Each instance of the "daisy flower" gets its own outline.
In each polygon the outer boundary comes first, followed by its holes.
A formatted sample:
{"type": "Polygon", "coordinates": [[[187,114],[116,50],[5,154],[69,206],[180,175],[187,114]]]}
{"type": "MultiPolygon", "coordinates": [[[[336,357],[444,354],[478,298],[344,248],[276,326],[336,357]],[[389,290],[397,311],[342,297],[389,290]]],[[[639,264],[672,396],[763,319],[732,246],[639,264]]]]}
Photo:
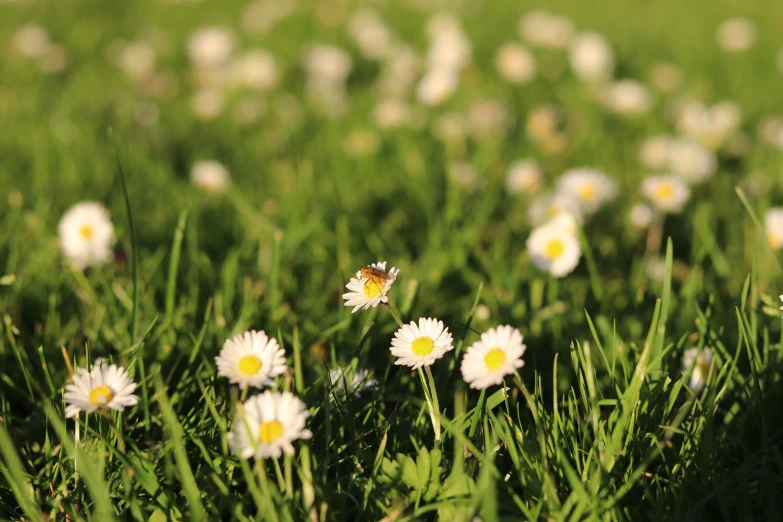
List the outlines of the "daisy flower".
{"type": "Polygon", "coordinates": [[[569,49],[569,62],[572,70],[579,79],[588,82],[595,82],[604,81],[611,78],[615,64],[613,51],[609,43],[603,35],[592,32],[586,32],[576,36],[571,43],[569,49]]]}
{"type": "Polygon", "coordinates": [[[717,159],[714,153],[697,142],[686,139],[673,140],[670,145],[670,154],[669,165],[672,173],[680,177],[690,184],[696,184],[704,182],[712,176],[717,167],[717,159]]]}
{"type": "Polygon", "coordinates": [[[233,451],[243,458],[279,458],[283,452],[292,456],[295,452],[292,444],[294,440],[311,438],[312,433],[304,428],[309,413],[304,403],[290,392],[281,392],[266,391],[253,397],[243,403],[233,422],[233,426],[229,438],[233,451]]]}
{"type": "Polygon", "coordinates": [[[535,78],[537,71],[536,61],[533,55],[527,47],[520,43],[510,42],[501,46],[496,52],[494,58],[495,68],[503,79],[513,84],[525,84],[530,82],[535,78]]]}
{"type": "Polygon", "coordinates": [[[733,53],[738,53],[746,51],[752,47],[756,41],[756,28],[752,21],[746,18],[738,17],[728,19],[723,22],[717,27],[715,36],[718,46],[726,52],[733,53]]]}
{"type": "Polygon", "coordinates": [[[578,240],[572,232],[565,227],[547,224],[533,230],[526,243],[528,251],[534,264],[540,269],[549,273],[556,277],[562,277],[573,271],[578,264],[581,256],[581,248],[578,240]]]}
{"type": "Polygon", "coordinates": [[[214,359],[218,369],[218,375],[228,378],[231,383],[239,385],[241,390],[251,386],[259,388],[274,385],[273,379],[287,370],[285,353],[276,340],[267,336],[265,332],[251,330],[235,336],[225,341],[220,354],[214,359]]]}
{"type": "Polygon", "coordinates": [[[629,216],[631,224],[635,229],[644,230],[650,226],[653,220],[654,214],[652,209],[649,205],[642,203],[635,203],[632,207],[629,213],[629,216]]]}
{"type": "Polygon", "coordinates": [[[691,192],[686,182],[678,177],[667,175],[651,176],[643,180],[641,187],[641,191],[644,197],[648,199],[659,211],[671,213],[677,213],[681,212],[684,205],[690,197],[691,192]]]}
{"type": "Polygon", "coordinates": [[[710,365],[713,357],[711,351],[706,347],[700,351],[696,347],[688,349],[684,352],[682,360],[682,368],[683,374],[693,367],[688,383],[689,388],[695,392],[702,390],[705,386],[710,369],[710,365]]]}
{"type": "Polygon", "coordinates": [[[513,373],[524,365],[522,357],[526,349],[522,336],[518,329],[506,325],[491,329],[481,335],[480,339],[471,345],[466,352],[461,363],[461,372],[464,380],[473,389],[484,389],[492,385],[501,384],[505,376],[513,373]]]}
{"type": "Polygon", "coordinates": [[[393,267],[386,273],[386,260],[382,262],[371,264],[369,268],[379,270],[385,272],[388,278],[375,277],[362,270],[358,271],[355,278],[352,278],[346,286],[349,291],[341,296],[346,301],[344,306],[353,306],[352,314],[361,309],[365,310],[371,307],[375,307],[379,304],[388,302],[387,293],[396,280],[399,270],[393,267]]]}
{"type": "Polygon", "coordinates": [[[110,410],[123,411],[126,406],[133,406],[137,404],[139,399],[133,393],[138,385],[129,378],[126,370],[113,364],[106,366],[104,359],[98,359],[90,370],[83,368],[78,368],[72,377],[72,382],[66,386],[64,396],[67,405],[65,413],[67,418],[72,418],[82,411],[92,413],[97,411],[106,412],[110,410]]]}
{"type": "Polygon", "coordinates": [[[420,81],[417,87],[417,98],[422,105],[431,106],[438,105],[446,101],[453,95],[457,88],[459,80],[456,73],[450,69],[434,69],[427,72],[420,81]]]}
{"type": "Polygon", "coordinates": [[[528,210],[528,220],[535,226],[540,225],[555,217],[562,213],[569,213],[575,218],[577,222],[581,223],[583,219],[582,210],[578,202],[566,194],[558,193],[553,194],[544,194],[536,197],[532,200],[528,210]]]}
{"type": "Polygon", "coordinates": [[[644,85],[634,80],[626,79],[617,81],[606,86],[601,95],[601,100],[606,108],[610,111],[620,115],[629,116],[637,116],[647,113],[651,109],[652,101],[649,91],[644,85]]]}
{"type": "Polygon", "coordinates": [[[768,243],[772,249],[777,250],[783,249],[783,207],[773,207],[768,210],[765,215],[764,218],[766,237],[768,243]]]}
{"type": "Polygon", "coordinates": [[[390,350],[393,355],[398,358],[395,362],[396,365],[404,365],[416,370],[424,366],[430,366],[436,360],[440,358],[447,352],[453,349],[451,334],[441,321],[433,318],[420,318],[417,325],[415,321],[402,326],[395,334],[390,350]]]}
{"type": "Polygon", "coordinates": [[[82,202],[71,207],[61,218],[58,227],[60,247],[65,256],[75,267],[82,269],[88,266],[95,266],[105,264],[113,258],[113,252],[112,248],[115,242],[114,228],[111,222],[108,210],[101,203],[91,202],[82,202]]]}
{"type": "Polygon", "coordinates": [[[616,184],[605,174],[595,169],[580,168],[566,171],[557,181],[557,191],[577,201],[586,214],[594,214],[603,203],[613,198],[617,192],[616,184]]]}
{"type": "Polygon", "coordinates": [[[218,193],[223,192],[227,189],[229,181],[229,173],[225,166],[218,162],[213,160],[199,160],[194,163],[191,169],[191,180],[194,185],[205,192],[218,193]]]}
{"type": "Polygon", "coordinates": [[[362,391],[374,389],[378,383],[377,380],[370,378],[370,371],[363,369],[354,371],[344,368],[337,368],[329,371],[329,378],[332,388],[332,392],[336,394],[346,394],[346,392],[358,397],[362,391]]]}

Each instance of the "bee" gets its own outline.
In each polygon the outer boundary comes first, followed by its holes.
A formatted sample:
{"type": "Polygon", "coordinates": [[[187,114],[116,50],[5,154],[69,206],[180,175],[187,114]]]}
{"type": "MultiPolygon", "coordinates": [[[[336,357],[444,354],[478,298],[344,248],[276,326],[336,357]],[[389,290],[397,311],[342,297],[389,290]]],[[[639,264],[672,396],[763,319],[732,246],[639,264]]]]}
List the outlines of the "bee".
{"type": "Polygon", "coordinates": [[[364,284],[365,291],[371,290],[371,286],[375,286],[375,293],[381,292],[383,288],[383,281],[388,280],[392,278],[385,271],[379,268],[375,268],[370,266],[363,266],[359,268],[360,278],[366,280],[364,284]]]}

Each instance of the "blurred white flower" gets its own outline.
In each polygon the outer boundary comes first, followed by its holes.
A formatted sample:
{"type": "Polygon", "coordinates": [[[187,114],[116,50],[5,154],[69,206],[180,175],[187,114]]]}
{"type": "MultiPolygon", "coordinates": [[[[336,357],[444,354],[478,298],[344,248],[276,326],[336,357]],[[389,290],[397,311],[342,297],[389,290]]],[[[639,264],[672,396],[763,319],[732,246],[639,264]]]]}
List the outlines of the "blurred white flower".
{"type": "Polygon", "coordinates": [[[119,53],[119,65],[126,74],[131,78],[135,80],[142,80],[150,76],[154,71],[156,63],[157,54],[151,43],[141,40],[125,44],[119,53]]]}
{"type": "Polygon", "coordinates": [[[702,183],[711,177],[717,168],[717,159],[712,151],[707,149],[695,141],[684,139],[677,139],[670,142],[669,152],[670,156],[669,160],[671,172],[680,177],[689,183],[694,184],[702,183]]]}
{"type": "Polygon", "coordinates": [[[556,277],[562,277],[572,272],[578,264],[581,256],[581,249],[578,239],[568,230],[561,226],[548,224],[534,229],[526,242],[528,252],[534,265],[541,270],[549,273],[556,277]]]}
{"type": "Polygon", "coordinates": [[[505,185],[506,189],[509,194],[529,194],[534,192],[540,187],[542,178],[541,170],[537,163],[533,160],[522,160],[512,163],[508,168],[505,185]]]}
{"type": "Polygon", "coordinates": [[[515,84],[525,84],[530,82],[535,78],[537,71],[536,61],[532,53],[523,44],[515,42],[509,42],[501,46],[497,51],[494,58],[495,67],[501,77],[510,83],[515,84]]]}
{"type": "Polygon", "coordinates": [[[449,69],[442,68],[428,71],[419,82],[417,90],[417,98],[422,105],[433,106],[441,104],[450,98],[454,93],[458,85],[458,77],[456,73],[449,69]]]}
{"type": "Polygon", "coordinates": [[[735,53],[743,52],[749,50],[756,43],[756,29],[754,24],[749,19],[740,17],[727,19],[716,28],[716,41],[719,47],[726,52],[735,53]]]}
{"type": "Polygon", "coordinates": [[[642,144],[640,152],[640,162],[647,168],[654,171],[659,171],[668,169],[671,155],[670,151],[673,138],[666,135],[661,135],[646,139],[642,144]]]}
{"type": "Polygon", "coordinates": [[[574,74],[583,81],[590,82],[596,82],[605,81],[611,78],[614,70],[614,54],[609,43],[603,35],[592,32],[578,34],[573,40],[569,48],[569,61],[574,74]]]}
{"type": "Polygon", "coordinates": [[[37,25],[25,25],[16,30],[12,35],[11,42],[16,51],[22,55],[29,58],[42,58],[50,51],[50,38],[47,31],[43,28],[37,25]]]}
{"type": "Polygon", "coordinates": [[[568,212],[560,212],[549,219],[541,226],[548,227],[556,227],[576,237],[578,236],[578,232],[580,228],[580,223],[572,213],[568,212]]]}
{"type": "Polygon", "coordinates": [[[403,96],[408,94],[416,83],[421,69],[421,59],[411,46],[399,42],[395,42],[383,61],[380,74],[376,83],[378,90],[383,94],[393,96],[403,96]]]}
{"type": "Polygon", "coordinates": [[[336,368],[329,371],[329,379],[332,387],[331,390],[336,395],[341,395],[350,394],[359,397],[361,392],[374,389],[379,384],[377,380],[370,378],[370,373],[367,369],[362,369],[354,371],[344,368],[336,368]]]}
{"type": "Polygon", "coordinates": [[[260,91],[267,91],[275,87],[279,80],[279,74],[277,65],[273,56],[267,51],[260,49],[256,49],[248,51],[234,59],[231,64],[229,76],[231,83],[236,86],[259,90],[260,91]]]}
{"type": "Polygon", "coordinates": [[[646,113],[651,109],[652,101],[648,89],[640,83],[634,80],[627,79],[614,82],[606,86],[601,94],[601,100],[606,108],[615,113],[628,116],[638,116],[646,113]]]}
{"type": "Polygon", "coordinates": [[[241,24],[244,30],[250,33],[264,33],[268,31],[280,21],[292,13],[296,7],[297,0],[256,0],[245,5],[241,12],[241,24]]]}
{"type": "Polygon", "coordinates": [[[213,26],[199,28],[188,37],[187,48],[188,56],[193,64],[199,67],[204,67],[208,68],[220,66],[226,62],[234,50],[235,44],[235,35],[228,29],[223,27],[213,26]]]}
{"type": "Polygon", "coordinates": [[[573,22],[565,17],[555,15],[543,10],[536,10],[528,13],[520,20],[518,28],[520,34],[523,40],[533,47],[541,47],[562,50],[568,48],[575,32],[575,28],[573,22]]]}
{"type": "Polygon", "coordinates": [[[350,36],[356,44],[363,56],[370,59],[379,59],[385,57],[390,51],[393,41],[393,35],[379,15],[374,11],[367,9],[361,9],[354,14],[351,18],[348,25],[348,32],[350,36]]]}
{"type": "Polygon", "coordinates": [[[617,191],[616,184],[604,173],[595,169],[581,168],[575,168],[563,173],[557,182],[557,192],[563,194],[577,202],[585,215],[591,215],[598,211],[601,205],[615,197],[617,191]]]}
{"type": "Polygon", "coordinates": [[[684,352],[682,360],[682,368],[683,374],[693,368],[689,378],[688,383],[689,388],[695,392],[701,391],[704,387],[707,381],[709,375],[710,367],[713,356],[711,351],[706,347],[699,351],[697,347],[693,347],[684,352]]]}
{"type": "Polygon", "coordinates": [[[381,139],[377,132],[370,130],[355,130],[348,133],[344,139],[342,145],[342,149],[348,156],[357,157],[374,154],[380,147],[381,139]]]}
{"type": "Polygon", "coordinates": [[[389,129],[398,128],[404,126],[409,122],[411,115],[410,106],[404,101],[394,98],[386,98],[378,102],[373,109],[371,115],[372,120],[379,129],[389,129]]]}
{"type": "Polygon", "coordinates": [[[783,249],[783,207],[773,207],[767,211],[764,217],[765,230],[767,242],[773,250],[779,250],[783,249]]]}
{"type": "Polygon", "coordinates": [[[783,150],[783,119],[779,116],[765,116],[760,121],[757,128],[757,135],[759,139],[763,144],[783,150]]]}
{"type": "Polygon", "coordinates": [[[279,458],[282,454],[293,455],[295,451],[292,442],[298,439],[311,439],[312,433],[304,427],[309,413],[305,404],[290,392],[279,392],[267,390],[263,393],[252,397],[243,404],[234,419],[229,438],[233,451],[244,459],[257,458],[255,459],[279,458]]]}
{"type": "Polygon", "coordinates": [[[49,46],[47,53],[39,59],[39,67],[44,74],[55,74],[61,72],[67,68],[69,64],[69,55],[65,46],[58,43],[54,43],[49,46]]]}
{"type": "Polygon", "coordinates": [[[202,88],[195,91],[191,97],[190,101],[191,109],[196,117],[203,120],[211,120],[217,118],[223,113],[224,105],[224,100],[222,92],[216,88],[202,88]]]}
{"type": "Polygon", "coordinates": [[[303,58],[303,66],[309,75],[325,82],[341,83],[345,81],[352,70],[353,64],[352,60],[349,54],[339,47],[321,43],[311,44],[305,52],[303,58]]]}
{"type": "Polygon", "coordinates": [[[109,212],[101,203],[87,201],[76,204],[64,213],[58,225],[59,241],[61,250],[68,261],[77,269],[83,269],[89,266],[96,266],[105,264],[114,258],[113,247],[116,240],[114,233],[114,228],[111,222],[109,212]]]}
{"type": "Polygon", "coordinates": [[[199,160],[193,164],[190,175],[192,183],[200,189],[206,192],[218,193],[223,192],[228,188],[230,177],[227,169],[219,162],[212,160],[199,160]]]}
{"type": "Polygon", "coordinates": [[[671,213],[677,213],[681,212],[683,207],[690,197],[691,191],[689,187],[685,181],[678,177],[670,175],[661,175],[659,176],[651,176],[644,179],[641,186],[641,192],[644,197],[650,201],[655,208],[662,212],[671,213]]]}
{"type": "Polygon", "coordinates": [[[647,229],[651,224],[654,216],[652,208],[648,205],[643,203],[637,203],[632,206],[629,215],[630,223],[635,228],[641,230],[647,229]]]}
{"type": "Polygon", "coordinates": [[[427,56],[427,64],[430,69],[446,69],[454,71],[460,71],[470,62],[471,56],[471,44],[467,37],[460,30],[449,30],[437,33],[431,41],[427,56]]]}

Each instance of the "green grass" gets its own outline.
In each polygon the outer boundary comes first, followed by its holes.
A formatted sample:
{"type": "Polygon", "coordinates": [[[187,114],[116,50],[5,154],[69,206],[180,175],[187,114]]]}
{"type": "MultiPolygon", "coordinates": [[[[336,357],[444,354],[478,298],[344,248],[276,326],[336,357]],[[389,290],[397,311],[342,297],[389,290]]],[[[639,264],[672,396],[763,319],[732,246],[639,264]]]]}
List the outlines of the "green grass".
{"type": "MultiPolygon", "coordinates": [[[[0,519],[7,520],[453,520],[739,520],[778,520],[783,487],[780,302],[783,272],[764,240],[758,216],[781,199],[781,153],[755,142],[756,125],[764,115],[783,112],[783,78],[774,67],[783,15],[773,0],[741,5],[731,2],[557,2],[547,7],[607,36],[616,50],[619,75],[645,80],[652,62],[671,59],[685,70],[685,91],[712,101],[734,99],[744,108],[743,130],[754,142],[743,160],[722,160],[715,178],[697,188],[684,213],[666,218],[660,253],[666,264],[662,280],[648,276],[645,237],[632,231],[625,219],[645,172],[636,158],[640,139],[669,130],[660,96],[650,116],[629,120],[607,115],[568,72],[555,81],[539,77],[529,87],[510,87],[494,74],[491,57],[499,43],[515,39],[518,17],[536,6],[466,1],[460,11],[475,57],[456,96],[426,116],[465,110],[474,99],[501,98],[511,110],[511,127],[504,138],[468,142],[464,150],[445,147],[424,128],[382,131],[378,154],[351,158],[341,148],[347,132],[373,128],[368,114],[379,97],[372,87],[378,67],[361,58],[342,28],[319,24],[314,4],[306,1],[265,35],[240,32],[240,1],[179,5],[145,0],[131,3],[84,1],[0,6],[0,334],[0,519]],[[296,456],[265,462],[242,461],[231,453],[227,439],[241,392],[216,375],[214,359],[225,339],[252,327],[279,339],[291,368],[277,387],[295,392],[310,407],[312,440],[295,442],[296,456]],[[573,273],[559,281],[537,271],[526,252],[528,201],[507,195],[502,185],[508,163],[527,156],[539,159],[550,184],[566,167],[600,166],[617,181],[622,194],[583,227],[583,260],[573,273]],[[190,30],[214,22],[237,28],[241,48],[264,47],[276,55],[282,72],[281,85],[267,97],[267,113],[256,123],[241,128],[227,113],[212,122],[196,121],[189,109],[191,87],[184,46],[190,30]],[[419,375],[394,365],[388,347],[398,325],[382,307],[351,315],[339,296],[356,268],[381,259],[402,270],[389,296],[405,322],[432,315],[446,322],[457,347],[432,367],[443,440],[437,446],[419,375]],[[355,59],[349,86],[351,109],[343,119],[327,120],[302,101],[302,119],[288,122],[281,114],[289,94],[301,98],[304,80],[298,53],[311,40],[341,44],[355,59]],[[62,350],[76,367],[104,356],[126,366],[139,387],[140,404],[108,420],[97,415],[65,421],[61,392],[69,376],[62,350]],[[79,273],[65,268],[57,244],[57,223],[67,207],[89,198],[109,207],[123,260],[79,273]],[[459,359],[482,331],[504,323],[520,328],[527,346],[524,368],[484,394],[468,389],[459,374],[459,359]],[[158,63],[177,86],[156,97],[144,93],[107,60],[107,48],[116,39],[154,38],[160,47],[158,63]],[[69,69],[46,76],[7,44],[16,27],[37,22],[69,50],[69,69]],[[568,114],[568,147],[559,155],[542,157],[524,133],[525,117],[541,104],[556,104],[568,114]],[[723,55],[714,44],[714,27],[738,13],[755,21],[760,42],[748,55],[723,55]],[[327,371],[340,365],[371,369],[380,384],[372,393],[330,399],[327,371]],[[229,168],[234,186],[223,196],[202,195],[187,179],[193,160],[215,158],[229,168]],[[694,346],[713,350],[713,371],[703,392],[690,391],[680,365],[683,351],[694,346]],[[465,193],[448,180],[447,165],[465,158],[483,179],[481,190],[465,193]],[[161,111],[158,124],[146,128],[134,120],[135,106],[151,99],[161,111]],[[763,170],[770,189],[758,194],[736,190],[754,171],[763,170]]],[[[396,33],[422,52],[426,47],[424,26],[430,11],[389,3],[376,7],[396,33]]]]}

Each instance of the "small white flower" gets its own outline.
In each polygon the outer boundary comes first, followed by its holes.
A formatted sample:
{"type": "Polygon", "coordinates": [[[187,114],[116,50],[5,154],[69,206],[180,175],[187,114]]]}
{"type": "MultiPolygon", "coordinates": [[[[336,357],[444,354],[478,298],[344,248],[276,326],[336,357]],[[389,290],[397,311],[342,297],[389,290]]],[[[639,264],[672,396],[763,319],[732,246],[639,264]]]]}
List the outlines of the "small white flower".
{"type": "Polygon", "coordinates": [[[84,368],[78,368],[72,377],[72,382],[66,386],[64,397],[67,405],[66,410],[66,417],[71,418],[77,415],[81,411],[92,413],[99,410],[104,411],[112,410],[123,411],[125,407],[136,405],[139,398],[133,394],[137,386],[129,377],[126,370],[113,364],[107,366],[103,360],[99,358],[89,371],[84,368]]]}
{"type": "Polygon", "coordinates": [[[632,206],[629,216],[631,224],[635,229],[644,230],[648,228],[652,222],[654,214],[652,209],[649,205],[642,203],[637,203],[632,206]]]}
{"type": "Polygon", "coordinates": [[[148,78],[154,71],[156,63],[157,54],[153,46],[145,41],[141,40],[126,44],[120,52],[118,59],[118,64],[128,76],[135,80],[142,80],[148,78]]]}
{"type": "Polygon", "coordinates": [[[243,458],[279,458],[283,452],[292,456],[295,452],[292,442],[298,439],[311,439],[312,433],[305,428],[305,422],[309,414],[306,405],[290,392],[281,392],[266,391],[247,400],[239,409],[233,421],[233,426],[229,438],[233,451],[243,458]]]}
{"type": "Polygon", "coordinates": [[[424,105],[429,106],[433,106],[441,104],[450,98],[455,91],[458,85],[458,76],[453,70],[442,68],[440,69],[433,69],[426,73],[420,81],[417,88],[417,99],[424,105]]]}
{"type": "Polygon", "coordinates": [[[76,268],[83,269],[89,266],[103,265],[113,259],[113,246],[115,242],[114,228],[111,222],[108,210],[101,203],[91,202],[82,202],[71,207],[61,218],[58,227],[60,247],[64,255],[76,268]]]}
{"type": "Polygon", "coordinates": [[[555,15],[543,10],[536,10],[530,12],[521,19],[518,28],[521,37],[531,46],[555,49],[566,49],[574,35],[575,29],[573,22],[565,17],[555,15]]]}
{"type": "Polygon", "coordinates": [[[465,68],[471,60],[472,48],[470,41],[459,27],[451,27],[437,30],[433,32],[427,55],[427,64],[430,69],[444,69],[457,72],[465,68]]]}
{"type": "Polygon", "coordinates": [[[704,388],[709,374],[711,361],[713,356],[711,351],[706,347],[699,352],[698,348],[693,347],[684,352],[682,360],[682,369],[683,373],[687,372],[693,364],[693,369],[688,382],[688,386],[695,392],[699,392],[704,388]]]}
{"type": "Polygon", "coordinates": [[[332,392],[336,394],[344,394],[348,393],[358,397],[362,391],[374,389],[379,384],[377,380],[370,378],[370,371],[363,369],[353,372],[344,368],[337,368],[329,371],[329,378],[332,388],[332,392]]]}
{"type": "Polygon", "coordinates": [[[251,330],[235,336],[225,341],[220,353],[215,359],[218,375],[228,378],[229,382],[239,385],[240,390],[250,386],[260,388],[274,385],[273,379],[287,370],[285,352],[279,345],[276,339],[268,337],[265,332],[251,330]]]}
{"type": "Polygon", "coordinates": [[[581,248],[578,240],[571,231],[564,227],[545,224],[533,230],[526,243],[527,248],[533,262],[538,268],[551,274],[556,277],[562,277],[573,271],[578,264],[581,256],[581,248]]]}
{"type": "Polygon", "coordinates": [[[694,184],[702,183],[711,177],[717,168],[717,159],[714,153],[696,142],[688,139],[678,139],[671,142],[669,146],[669,152],[670,156],[669,160],[671,172],[680,177],[689,183],[694,184]]]}
{"type": "Polygon", "coordinates": [[[366,276],[362,271],[358,271],[355,278],[351,278],[346,287],[350,292],[345,293],[341,296],[345,301],[344,306],[354,306],[352,313],[360,309],[366,310],[379,304],[388,302],[387,293],[396,280],[399,270],[393,267],[387,273],[386,270],[386,261],[371,264],[370,268],[377,269],[386,272],[387,279],[366,276]]]}
{"type": "Polygon", "coordinates": [[[469,162],[463,161],[457,161],[448,165],[447,170],[448,177],[454,184],[463,189],[469,190],[475,188],[478,181],[478,177],[474,168],[469,162]]]}
{"type": "Polygon", "coordinates": [[[556,227],[561,229],[575,237],[577,236],[580,226],[580,224],[574,216],[574,215],[568,212],[560,212],[545,222],[542,226],[551,227],[556,227]]]}
{"type": "Polygon", "coordinates": [[[557,181],[557,191],[569,197],[578,202],[585,214],[595,214],[604,202],[611,200],[618,193],[615,183],[604,173],[594,169],[580,168],[567,170],[557,181]]]}
{"type": "Polygon", "coordinates": [[[665,135],[661,135],[646,139],[642,144],[640,152],[640,160],[643,165],[649,169],[655,171],[661,171],[668,168],[671,156],[670,148],[673,141],[672,137],[665,135]]]}
{"type": "Polygon", "coordinates": [[[647,113],[650,109],[652,105],[652,101],[648,89],[640,83],[634,80],[627,79],[614,82],[606,87],[602,92],[601,99],[605,107],[616,114],[628,116],[636,116],[647,113]]]}
{"type": "Polygon", "coordinates": [[[756,29],[754,24],[746,18],[737,17],[728,19],[721,23],[716,30],[716,41],[719,47],[726,52],[733,53],[743,52],[748,50],[756,43],[756,29]]]}
{"type": "Polygon", "coordinates": [[[309,75],[323,82],[334,83],[343,83],[351,72],[353,65],[350,55],[341,48],[336,46],[318,43],[310,46],[306,51],[303,57],[303,65],[309,75]]]}
{"type": "Polygon", "coordinates": [[[773,207],[767,211],[764,218],[766,238],[768,243],[772,249],[777,250],[783,249],[783,207],[773,207]]]}
{"type": "Polygon", "coordinates": [[[244,87],[261,91],[267,91],[276,86],[279,80],[279,74],[276,62],[274,58],[268,51],[261,49],[256,49],[247,52],[232,61],[229,77],[232,84],[239,87],[244,87]]]}
{"type": "Polygon", "coordinates": [[[409,105],[404,101],[394,98],[387,98],[378,102],[373,109],[371,116],[373,121],[378,128],[383,129],[391,129],[398,128],[407,124],[411,117],[411,111],[409,105]]]}
{"type": "Polygon", "coordinates": [[[480,100],[471,104],[468,110],[469,131],[475,138],[483,138],[489,136],[495,136],[505,130],[509,121],[509,110],[505,103],[499,100],[490,100],[480,100]]]}
{"type": "Polygon", "coordinates": [[[430,366],[447,352],[453,349],[451,334],[441,321],[433,318],[420,318],[418,324],[412,321],[398,329],[392,341],[390,351],[397,359],[394,364],[408,366],[415,370],[424,366],[430,366]]]}
{"type": "Polygon", "coordinates": [[[569,48],[569,61],[574,74],[580,79],[587,82],[599,82],[611,78],[614,68],[614,56],[611,46],[603,35],[592,32],[587,32],[576,35],[569,48]]]}
{"type": "Polygon", "coordinates": [[[506,189],[509,194],[529,194],[536,191],[540,187],[542,176],[541,169],[535,161],[531,160],[521,160],[513,163],[509,166],[506,178],[505,185],[506,189]]]}
{"type": "Polygon", "coordinates": [[[520,43],[510,42],[501,46],[497,51],[494,58],[495,67],[502,78],[510,83],[518,85],[530,83],[535,77],[537,72],[536,62],[533,55],[527,47],[520,43]]]}
{"type": "Polygon", "coordinates": [[[678,177],[669,175],[663,175],[659,176],[651,176],[644,179],[641,186],[641,193],[646,198],[660,211],[670,213],[677,213],[681,212],[683,207],[690,197],[691,191],[686,182],[678,177]]]}
{"type": "Polygon", "coordinates": [[[49,53],[51,42],[47,31],[43,28],[37,25],[25,25],[14,32],[11,42],[17,51],[24,56],[30,58],[42,58],[49,53]]]}
{"type": "Polygon", "coordinates": [[[212,160],[199,160],[194,163],[191,169],[191,180],[194,185],[200,189],[206,192],[218,193],[223,192],[227,189],[229,182],[229,174],[226,168],[219,162],[212,160]]]}
{"type": "Polygon", "coordinates": [[[518,329],[506,325],[491,329],[481,335],[480,339],[472,344],[467,350],[461,363],[461,372],[464,380],[473,389],[484,389],[492,385],[501,384],[505,376],[513,373],[524,365],[522,357],[526,349],[522,336],[518,329]]]}
{"type": "Polygon", "coordinates": [[[211,26],[200,28],[192,33],[189,37],[187,44],[187,51],[190,59],[193,64],[200,67],[216,67],[225,63],[228,59],[233,51],[235,44],[235,39],[234,35],[230,30],[220,27],[211,26]]]}
{"type": "Polygon", "coordinates": [[[367,9],[362,9],[353,15],[348,25],[348,33],[357,45],[363,55],[369,59],[379,59],[385,57],[390,53],[394,39],[393,35],[379,15],[374,11],[367,9]]]}

